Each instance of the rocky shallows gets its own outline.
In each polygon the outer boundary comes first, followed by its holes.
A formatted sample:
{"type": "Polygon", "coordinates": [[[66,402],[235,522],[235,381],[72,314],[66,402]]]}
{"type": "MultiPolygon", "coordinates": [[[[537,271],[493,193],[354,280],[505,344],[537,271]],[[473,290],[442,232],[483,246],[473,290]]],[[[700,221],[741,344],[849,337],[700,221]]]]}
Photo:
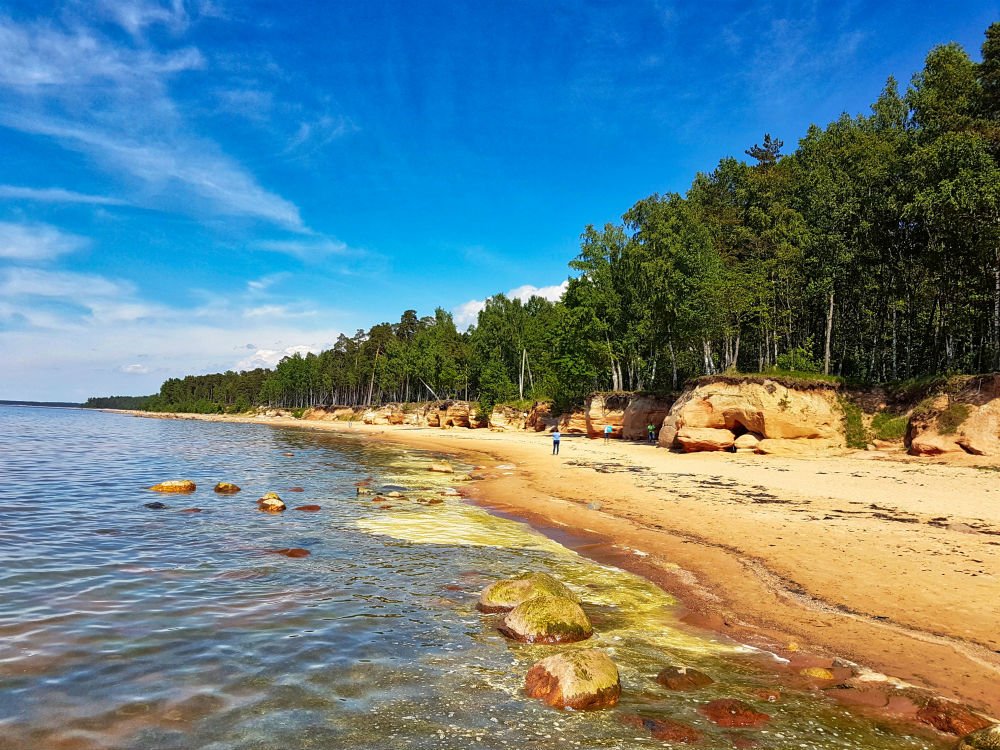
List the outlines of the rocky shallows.
{"type": "Polygon", "coordinates": [[[258,500],[258,506],[260,510],[271,513],[278,513],[286,510],[286,505],[276,493],[272,492],[268,492],[258,500]]]}
{"type": "Polygon", "coordinates": [[[616,665],[604,651],[597,649],[574,649],[553,655],[536,662],[527,673],[525,679],[525,690],[530,697],[541,699],[553,707],[577,709],[597,709],[617,705],[621,692],[621,683],[616,665]]]}
{"type": "Polygon", "coordinates": [[[234,494],[240,492],[241,488],[236,484],[229,482],[218,482],[214,488],[214,492],[221,494],[234,494]]]}

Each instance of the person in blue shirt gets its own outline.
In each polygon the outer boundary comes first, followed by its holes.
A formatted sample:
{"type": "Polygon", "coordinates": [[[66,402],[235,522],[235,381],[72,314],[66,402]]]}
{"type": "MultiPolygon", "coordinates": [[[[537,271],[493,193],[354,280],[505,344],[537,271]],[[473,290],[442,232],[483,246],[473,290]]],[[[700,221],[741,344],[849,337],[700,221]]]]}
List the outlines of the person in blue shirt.
{"type": "Polygon", "coordinates": [[[604,443],[607,444],[611,436],[613,431],[613,427],[609,424],[604,427],[604,443]]]}
{"type": "Polygon", "coordinates": [[[557,427],[552,433],[552,455],[558,455],[559,453],[561,434],[557,427]]]}

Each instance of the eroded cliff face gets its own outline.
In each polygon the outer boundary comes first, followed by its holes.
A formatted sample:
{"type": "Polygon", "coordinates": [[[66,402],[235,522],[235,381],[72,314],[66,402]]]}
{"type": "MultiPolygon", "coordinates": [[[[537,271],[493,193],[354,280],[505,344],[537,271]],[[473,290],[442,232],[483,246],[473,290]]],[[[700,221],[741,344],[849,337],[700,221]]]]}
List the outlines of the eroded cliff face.
{"type": "Polygon", "coordinates": [[[585,426],[587,434],[592,438],[603,437],[607,426],[611,426],[612,430],[609,436],[617,439],[622,437],[625,413],[626,409],[631,397],[627,395],[595,393],[588,399],[585,409],[585,426]]]}
{"type": "Polygon", "coordinates": [[[659,435],[659,443],[662,447],[679,448],[687,452],[711,450],[751,449],[758,453],[799,454],[826,453],[844,449],[843,415],[834,389],[825,387],[792,387],[770,379],[755,381],[733,378],[699,383],[689,387],[672,407],[663,422],[659,435]]]}
{"type": "Polygon", "coordinates": [[[985,456],[1000,456],[1000,374],[971,378],[965,387],[953,394],[939,394],[918,406],[911,415],[905,440],[908,452],[913,455],[938,455],[963,453],[985,456]]]}
{"type": "Polygon", "coordinates": [[[626,440],[647,440],[647,427],[650,423],[658,430],[669,412],[673,403],[672,399],[650,396],[634,396],[629,401],[624,411],[623,417],[622,438],[626,440]]]}

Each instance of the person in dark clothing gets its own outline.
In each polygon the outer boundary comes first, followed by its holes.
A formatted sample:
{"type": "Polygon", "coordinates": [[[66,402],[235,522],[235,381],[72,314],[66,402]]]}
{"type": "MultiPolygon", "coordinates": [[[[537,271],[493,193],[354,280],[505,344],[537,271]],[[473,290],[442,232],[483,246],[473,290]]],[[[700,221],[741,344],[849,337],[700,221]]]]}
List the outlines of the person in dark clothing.
{"type": "Polygon", "coordinates": [[[552,455],[558,455],[560,446],[561,435],[558,428],[552,432],[552,455]]]}

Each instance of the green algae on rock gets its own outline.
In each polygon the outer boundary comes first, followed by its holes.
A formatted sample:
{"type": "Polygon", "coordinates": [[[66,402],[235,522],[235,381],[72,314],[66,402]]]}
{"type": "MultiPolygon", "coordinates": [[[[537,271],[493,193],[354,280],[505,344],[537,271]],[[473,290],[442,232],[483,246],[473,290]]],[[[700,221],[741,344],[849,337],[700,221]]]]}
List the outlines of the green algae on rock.
{"type": "Polygon", "coordinates": [[[670,666],[661,670],[656,677],[656,682],[670,690],[684,691],[698,689],[713,684],[714,680],[706,674],[695,669],[683,666],[670,666]]]}
{"type": "Polygon", "coordinates": [[[526,600],[542,595],[560,596],[576,602],[577,598],[567,587],[554,577],[544,572],[527,572],[508,579],[498,581],[485,588],[481,594],[477,607],[480,611],[488,613],[509,611],[526,600]]]}
{"type": "Polygon", "coordinates": [[[1000,724],[994,724],[990,726],[973,732],[964,737],[957,746],[955,750],[1000,750],[1000,724]]]}
{"type": "Polygon", "coordinates": [[[220,482],[215,485],[214,490],[216,493],[223,494],[234,494],[240,492],[241,488],[236,484],[229,482],[220,482]]]}
{"type": "Polygon", "coordinates": [[[259,508],[266,512],[280,512],[286,510],[286,505],[275,492],[268,492],[258,500],[259,508]]]}
{"type": "Polygon", "coordinates": [[[589,619],[578,603],[568,598],[560,596],[542,595],[520,603],[506,615],[498,628],[505,635],[516,640],[532,643],[568,643],[587,639],[594,633],[589,619]]]}
{"type": "Polygon", "coordinates": [[[188,493],[196,491],[196,483],[190,480],[168,480],[154,485],[148,488],[153,491],[165,493],[188,493]]]}
{"type": "Polygon", "coordinates": [[[595,709],[617,705],[621,691],[621,683],[616,665],[604,651],[597,649],[580,649],[565,651],[543,659],[535,663],[528,672],[525,679],[525,690],[530,697],[543,699],[547,704],[558,708],[595,709]]]}

